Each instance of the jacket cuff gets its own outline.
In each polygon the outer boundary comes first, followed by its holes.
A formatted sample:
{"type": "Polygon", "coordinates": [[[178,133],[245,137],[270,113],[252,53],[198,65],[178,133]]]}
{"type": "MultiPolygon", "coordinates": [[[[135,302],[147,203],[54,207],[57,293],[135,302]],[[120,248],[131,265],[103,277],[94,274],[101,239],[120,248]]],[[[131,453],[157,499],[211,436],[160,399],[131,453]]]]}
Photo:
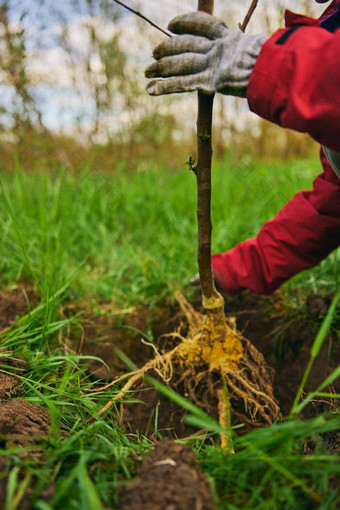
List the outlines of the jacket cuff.
{"type": "Polygon", "coordinates": [[[221,292],[231,295],[236,295],[245,290],[245,287],[240,286],[237,281],[233,274],[230,270],[232,266],[229,266],[229,271],[224,259],[226,254],[216,254],[212,256],[212,266],[214,279],[217,287],[221,292]]]}

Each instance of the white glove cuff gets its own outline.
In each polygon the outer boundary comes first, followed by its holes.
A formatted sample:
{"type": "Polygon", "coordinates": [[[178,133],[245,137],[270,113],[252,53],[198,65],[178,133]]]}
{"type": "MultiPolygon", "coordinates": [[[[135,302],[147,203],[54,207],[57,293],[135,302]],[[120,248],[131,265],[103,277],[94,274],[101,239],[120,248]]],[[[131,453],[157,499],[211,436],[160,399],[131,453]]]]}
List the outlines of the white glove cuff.
{"type": "Polygon", "coordinates": [[[214,87],[216,91],[226,94],[240,95],[244,96],[249,83],[249,79],[261,50],[264,43],[267,39],[267,36],[261,34],[255,35],[247,35],[239,31],[230,32],[221,40],[219,54],[220,63],[216,68],[218,71],[215,76],[215,82],[214,87]]]}

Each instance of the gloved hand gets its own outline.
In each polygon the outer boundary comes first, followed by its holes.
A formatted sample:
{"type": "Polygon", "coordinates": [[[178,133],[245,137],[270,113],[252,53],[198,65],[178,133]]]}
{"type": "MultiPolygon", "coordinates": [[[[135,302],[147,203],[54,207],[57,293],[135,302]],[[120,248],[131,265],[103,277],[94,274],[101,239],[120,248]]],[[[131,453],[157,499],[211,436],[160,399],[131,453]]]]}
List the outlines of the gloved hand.
{"type": "Polygon", "coordinates": [[[147,68],[145,74],[146,78],[159,78],[150,82],[147,87],[147,92],[151,95],[158,95],[197,90],[207,94],[218,92],[236,96],[245,97],[250,75],[263,44],[267,38],[263,35],[247,35],[240,31],[232,31],[227,28],[224,22],[204,12],[199,11],[175,17],[169,24],[169,30],[180,35],[169,39],[156,47],[152,55],[157,61],[147,68]]]}

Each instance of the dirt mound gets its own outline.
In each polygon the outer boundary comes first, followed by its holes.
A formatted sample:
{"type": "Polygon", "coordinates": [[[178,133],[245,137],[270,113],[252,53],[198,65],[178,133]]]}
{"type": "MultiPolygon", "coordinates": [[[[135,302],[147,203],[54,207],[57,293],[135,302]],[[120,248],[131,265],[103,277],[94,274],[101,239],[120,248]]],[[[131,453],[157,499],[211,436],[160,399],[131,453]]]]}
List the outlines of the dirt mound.
{"type": "MultiPolygon", "coordinates": [[[[15,448],[23,448],[20,452],[15,454],[18,458],[32,460],[40,462],[44,462],[44,451],[43,440],[48,438],[51,421],[50,416],[42,407],[21,399],[12,399],[0,404],[0,448],[4,450],[15,448]]],[[[35,476],[32,476],[30,483],[23,492],[18,491],[16,494],[17,506],[14,507],[24,510],[33,508],[32,499],[35,490],[35,486],[40,482],[35,476]]],[[[5,468],[8,467],[8,458],[4,456],[0,456],[0,510],[8,508],[5,504],[8,487],[8,473],[5,468]]],[[[39,500],[47,502],[51,500],[54,494],[55,488],[51,482],[43,491],[39,493],[39,500]]],[[[18,479],[24,481],[26,475],[25,470],[19,469],[18,475],[18,479]]]]}
{"type": "MultiPolygon", "coordinates": [[[[21,399],[12,399],[0,404],[0,448],[4,450],[18,447],[24,449],[15,455],[19,457],[38,460],[43,460],[42,448],[39,444],[42,439],[48,438],[48,431],[51,421],[47,412],[39,406],[21,399]]],[[[8,460],[5,456],[0,456],[0,509],[5,508],[2,503],[6,501],[7,486],[6,467],[8,460]]],[[[18,503],[20,509],[24,510],[32,508],[30,501],[32,491],[32,487],[27,487],[18,503]]],[[[40,496],[42,500],[49,501],[53,495],[54,488],[51,484],[40,496]]]]}
{"type": "MultiPolygon", "coordinates": [[[[12,399],[0,404],[0,447],[6,449],[14,446],[25,447],[31,447],[43,439],[48,438],[48,430],[51,424],[51,420],[48,414],[42,407],[21,399],[12,399]]],[[[34,452],[27,451],[22,455],[34,455],[34,452]]]]}
{"type": "Polygon", "coordinates": [[[5,373],[0,371],[0,400],[7,399],[16,394],[22,386],[22,382],[14,374],[23,375],[28,369],[28,363],[25,357],[17,355],[13,356],[4,348],[0,349],[0,369],[11,373],[5,373]]]}
{"type": "Polygon", "coordinates": [[[12,325],[16,318],[22,315],[30,309],[34,307],[37,301],[37,294],[33,289],[26,285],[21,286],[13,289],[6,287],[0,290],[0,331],[12,325]]]}
{"type": "Polygon", "coordinates": [[[186,447],[169,440],[157,444],[154,450],[143,462],[139,470],[136,480],[130,485],[124,486],[120,491],[120,503],[119,510],[129,510],[133,509],[144,510],[214,510],[215,506],[213,502],[207,477],[200,470],[193,452],[186,447]]]}

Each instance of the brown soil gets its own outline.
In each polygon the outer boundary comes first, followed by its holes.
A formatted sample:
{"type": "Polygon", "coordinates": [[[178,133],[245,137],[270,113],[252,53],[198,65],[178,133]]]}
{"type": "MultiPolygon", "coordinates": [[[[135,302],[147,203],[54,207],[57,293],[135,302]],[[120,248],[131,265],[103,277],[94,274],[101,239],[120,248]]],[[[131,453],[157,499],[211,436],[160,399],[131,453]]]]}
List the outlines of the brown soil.
{"type": "Polygon", "coordinates": [[[186,424],[184,421],[186,413],[182,408],[162,395],[156,390],[151,388],[148,384],[143,384],[140,390],[133,393],[133,398],[131,398],[131,403],[125,403],[119,407],[118,411],[120,416],[121,423],[124,424],[128,432],[137,433],[148,436],[152,440],[168,437],[175,438],[182,438],[196,433],[197,429],[186,424]]]}
{"type": "Polygon", "coordinates": [[[165,307],[157,310],[157,315],[151,313],[147,308],[139,306],[117,326],[116,321],[108,316],[93,317],[88,307],[84,311],[84,319],[82,323],[82,336],[83,340],[80,345],[82,354],[99,358],[99,360],[93,359],[88,362],[88,370],[94,380],[112,380],[126,370],[126,365],[119,357],[118,350],[122,351],[135,364],[140,368],[154,353],[146,333],[152,323],[152,336],[162,342],[161,337],[177,328],[180,322],[180,317],[177,312],[169,307],[165,307]],[[105,362],[107,368],[101,361],[105,362]]]}
{"type": "Polygon", "coordinates": [[[33,448],[37,443],[48,437],[48,432],[51,422],[49,415],[42,407],[21,399],[12,399],[0,404],[0,446],[4,449],[10,448],[14,446],[23,447],[29,447],[29,449],[23,451],[22,455],[35,455],[39,448],[33,448]],[[28,451],[32,448],[32,452],[28,451]]]}
{"type": "Polygon", "coordinates": [[[6,287],[0,290],[0,331],[12,325],[17,317],[19,317],[26,313],[28,310],[35,307],[37,300],[37,295],[35,291],[27,285],[23,285],[13,289],[6,287]]]}
{"type": "Polygon", "coordinates": [[[214,510],[215,506],[212,499],[208,480],[199,468],[194,453],[186,447],[170,440],[166,440],[157,444],[154,450],[143,462],[139,470],[137,477],[132,483],[121,488],[120,493],[120,503],[119,510],[129,510],[133,509],[144,510],[214,510]]]}
{"type": "MultiPolygon", "coordinates": [[[[40,442],[48,437],[48,431],[51,421],[47,412],[41,407],[21,399],[12,399],[0,404],[0,448],[4,450],[18,447],[23,449],[17,455],[18,457],[38,460],[42,462],[43,456],[43,449],[40,442]]],[[[6,500],[7,483],[6,470],[8,464],[8,460],[5,456],[0,456],[0,510],[6,507],[2,506],[6,500]]],[[[28,487],[22,495],[19,508],[23,510],[32,508],[30,497],[33,488],[28,487]]],[[[52,498],[54,490],[53,484],[40,495],[40,499],[47,501],[52,498]]]]}

